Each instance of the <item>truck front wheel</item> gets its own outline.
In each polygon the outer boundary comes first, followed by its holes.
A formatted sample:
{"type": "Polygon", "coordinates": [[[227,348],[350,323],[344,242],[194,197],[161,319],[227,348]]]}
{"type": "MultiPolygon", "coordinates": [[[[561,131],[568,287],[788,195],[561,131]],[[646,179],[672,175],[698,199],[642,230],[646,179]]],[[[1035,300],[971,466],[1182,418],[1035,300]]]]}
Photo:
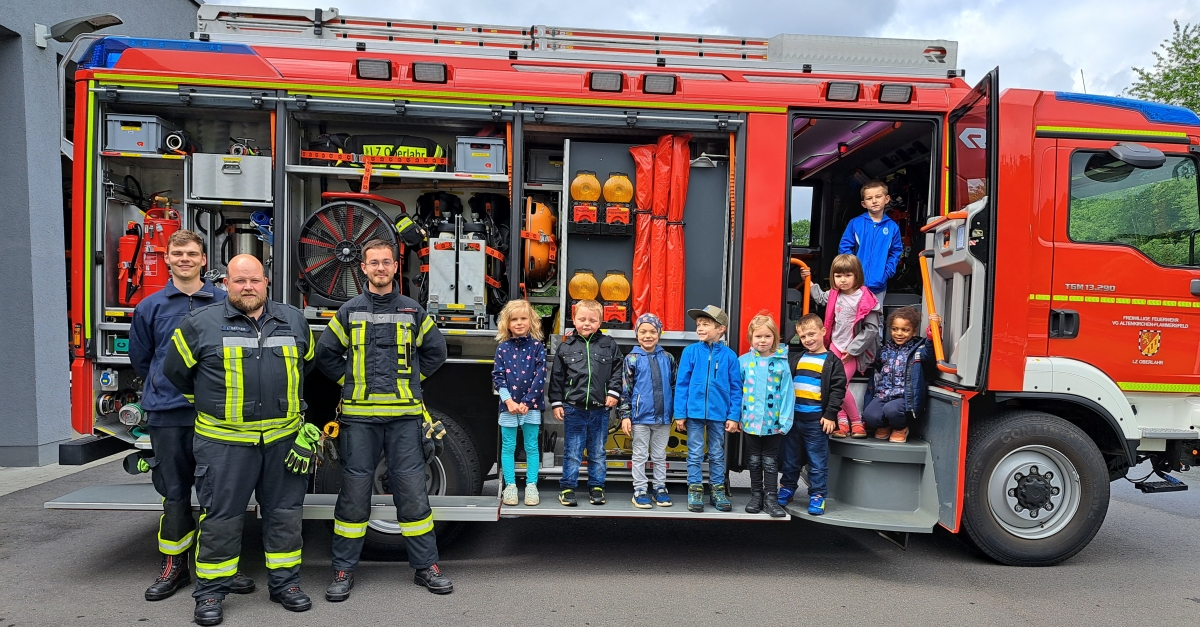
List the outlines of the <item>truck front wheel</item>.
{"type": "Polygon", "coordinates": [[[1100,529],[1107,511],[1109,499],[1108,473],[1104,459],[1096,445],[1082,430],[1057,416],[1035,411],[1017,411],[1003,414],[971,430],[966,462],[963,526],[970,541],[986,555],[1002,564],[1022,566],[1049,566],[1068,559],[1083,549],[1100,529]]]}
{"type": "MultiPolygon", "coordinates": [[[[468,433],[446,414],[430,408],[430,413],[434,420],[440,420],[446,428],[445,445],[442,454],[426,466],[426,488],[429,495],[479,495],[483,484],[482,472],[477,451],[468,433]]],[[[404,539],[395,520],[373,520],[369,521],[363,549],[363,559],[395,561],[407,561],[407,556],[404,539]]],[[[341,486],[341,463],[332,462],[324,465],[317,472],[315,491],[319,493],[337,493],[341,486]]],[[[435,531],[439,550],[448,545],[462,530],[464,522],[442,522],[436,524],[435,531]]],[[[385,460],[381,459],[376,469],[373,487],[373,494],[391,494],[387,484],[387,470],[385,460]]]]}

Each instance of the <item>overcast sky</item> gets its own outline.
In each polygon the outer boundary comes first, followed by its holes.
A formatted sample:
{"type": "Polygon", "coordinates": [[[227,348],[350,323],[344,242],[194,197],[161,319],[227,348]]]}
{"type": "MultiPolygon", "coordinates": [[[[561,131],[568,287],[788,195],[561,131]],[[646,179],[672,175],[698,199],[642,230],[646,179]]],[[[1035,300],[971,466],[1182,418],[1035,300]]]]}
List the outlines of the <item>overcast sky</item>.
{"type": "MultiPolygon", "coordinates": [[[[1117,95],[1132,82],[1131,66],[1146,67],[1153,65],[1152,53],[1172,32],[1172,19],[1200,24],[1200,0],[827,0],[823,2],[776,0],[660,0],[637,2],[630,0],[411,0],[335,0],[344,15],[516,25],[542,25],[742,35],[767,37],[781,33],[947,39],[959,41],[959,64],[972,82],[997,65],[1001,67],[1001,86],[1082,91],[1081,70],[1089,93],[1117,95]]],[[[318,6],[314,0],[216,0],[221,3],[306,8],[318,6]]]]}

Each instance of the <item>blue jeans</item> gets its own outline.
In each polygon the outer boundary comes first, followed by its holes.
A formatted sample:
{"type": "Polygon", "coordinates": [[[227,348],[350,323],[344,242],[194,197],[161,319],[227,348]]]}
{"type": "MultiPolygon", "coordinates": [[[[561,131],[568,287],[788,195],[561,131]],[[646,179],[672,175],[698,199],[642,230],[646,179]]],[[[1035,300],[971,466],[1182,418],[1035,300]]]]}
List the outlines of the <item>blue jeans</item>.
{"type": "Polygon", "coordinates": [[[808,479],[810,496],[827,496],[828,491],[827,487],[829,444],[829,436],[822,431],[820,420],[811,421],[796,419],[781,443],[779,455],[781,460],[781,486],[796,490],[802,463],[800,455],[802,451],[806,453],[809,468],[808,479]]]}
{"type": "Polygon", "coordinates": [[[687,464],[688,484],[702,484],[703,478],[701,465],[705,457],[705,445],[707,440],[710,484],[721,485],[725,483],[725,420],[708,420],[687,418],[686,424],[688,443],[687,464]]]}
{"type": "Polygon", "coordinates": [[[588,464],[588,487],[604,487],[606,475],[606,456],[605,447],[608,436],[608,426],[610,410],[606,408],[587,410],[579,409],[569,406],[564,406],[564,423],[565,435],[563,472],[559,487],[563,489],[576,487],[584,449],[587,448],[588,464]]]}

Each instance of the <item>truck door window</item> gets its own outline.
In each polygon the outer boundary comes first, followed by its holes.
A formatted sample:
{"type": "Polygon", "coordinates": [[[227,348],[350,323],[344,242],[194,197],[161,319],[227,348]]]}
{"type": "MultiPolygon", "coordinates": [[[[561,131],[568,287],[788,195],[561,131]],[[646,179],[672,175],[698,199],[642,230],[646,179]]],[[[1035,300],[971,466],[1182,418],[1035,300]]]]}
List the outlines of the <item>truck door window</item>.
{"type": "Polygon", "coordinates": [[[791,191],[791,231],[790,242],[791,246],[808,247],[812,245],[811,231],[814,189],[809,186],[792,186],[791,191]]]}
{"type": "Polygon", "coordinates": [[[1137,169],[1102,152],[1079,151],[1072,154],[1068,235],[1073,242],[1121,244],[1134,247],[1161,266],[1197,265],[1194,239],[1200,235],[1200,200],[1198,196],[1196,159],[1186,156],[1167,156],[1164,165],[1153,169],[1137,169]]]}

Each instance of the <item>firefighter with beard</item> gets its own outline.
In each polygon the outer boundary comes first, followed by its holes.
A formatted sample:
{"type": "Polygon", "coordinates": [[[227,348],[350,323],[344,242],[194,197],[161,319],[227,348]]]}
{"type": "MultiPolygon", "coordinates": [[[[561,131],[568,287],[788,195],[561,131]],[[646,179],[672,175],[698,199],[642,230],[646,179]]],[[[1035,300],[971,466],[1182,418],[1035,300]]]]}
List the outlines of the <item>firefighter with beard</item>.
{"type": "Polygon", "coordinates": [[[304,316],[297,308],[267,300],[267,281],[261,261],[250,255],[238,255],[228,263],[228,301],[196,310],[184,317],[174,335],[162,369],[168,380],[194,403],[197,414],[194,445],[196,490],[201,509],[195,561],[196,582],[194,621],[200,625],[218,625],[223,620],[222,601],[229,592],[239,565],[243,521],[252,492],[256,496],[261,515],[270,600],[293,612],[311,609],[311,600],[299,587],[302,540],[302,507],[320,433],[314,425],[304,424],[302,392],[305,371],[313,360],[316,345],[304,316]]]}
{"type": "Polygon", "coordinates": [[[335,506],[332,550],[334,578],[325,595],[329,602],[345,601],[350,595],[370,516],[373,479],[382,452],[386,457],[389,484],[395,504],[397,520],[406,542],[409,563],[415,570],[414,583],[440,595],[452,592],[452,583],[439,569],[432,513],[426,493],[424,439],[425,424],[421,382],[443,364],[447,355],[445,341],[433,320],[415,301],[401,294],[396,279],[399,266],[393,244],[377,239],[364,244],[361,268],[369,280],[368,290],[342,305],[320,338],[316,353],[317,365],[326,376],[342,385],[339,448],[343,464],[343,484],[335,506]]]}

